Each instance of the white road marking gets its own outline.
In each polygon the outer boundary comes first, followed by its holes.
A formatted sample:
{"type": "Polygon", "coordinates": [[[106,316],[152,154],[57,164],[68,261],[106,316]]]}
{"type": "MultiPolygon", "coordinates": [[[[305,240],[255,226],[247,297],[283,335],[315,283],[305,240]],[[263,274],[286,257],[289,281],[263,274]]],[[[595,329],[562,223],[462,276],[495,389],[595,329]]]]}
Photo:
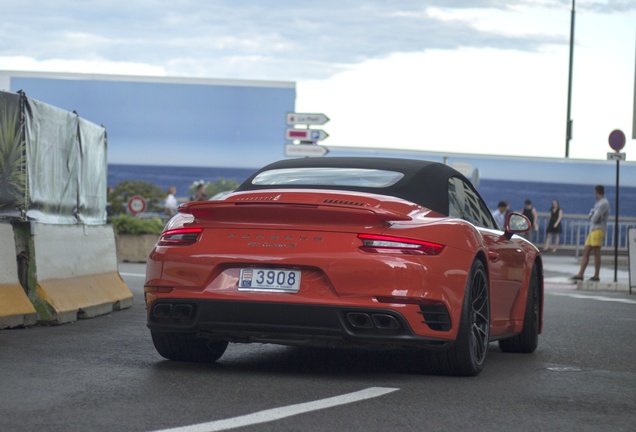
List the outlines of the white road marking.
{"type": "Polygon", "coordinates": [[[636,300],[627,299],[601,296],[587,295],[571,293],[545,292],[550,295],[562,296],[580,299],[585,299],[598,301],[605,302],[613,302],[629,304],[636,304],[636,300]]]}
{"type": "Polygon", "coordinates": [[[193,425],[158,431],[156,432],[205,432],[222,431],[252,425],[269,422],[300,414],[319,410],[360,401],[377,397],[399,390],[398,388],[371,387],[363,390],[329,398],[277,408],[262,411],[242,416],[193,425]]]}
{"type": "Polygon", "coordinates": [[[137,277],[144,277],[145,279],[145,274],[130,273],[124,272],[120,272],[118,273],[122,276],[137,277]]]}
{"type": "Polygon", "coordinates": [[[571,372],[582,371],[582,369],[576,367],[570,366],[557,366],[553,367],[547,367],[546,369],[551,371],[562,372],[571,372]]]}

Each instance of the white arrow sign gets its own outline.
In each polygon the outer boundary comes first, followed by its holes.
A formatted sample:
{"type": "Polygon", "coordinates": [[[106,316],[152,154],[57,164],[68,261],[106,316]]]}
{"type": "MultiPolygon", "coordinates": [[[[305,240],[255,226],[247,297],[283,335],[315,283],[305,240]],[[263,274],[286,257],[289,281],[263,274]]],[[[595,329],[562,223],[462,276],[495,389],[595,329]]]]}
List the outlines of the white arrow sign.
{"type": "Polygon", "coordinates": [[[320,125],[324,124],[329,121],[329,118],[325,115],[321,113],[314,114],[306,113],[287,113],[286,117],[286,121],[288,125],[300,124],[313,125],[320,125]]]}
{"type": "Polygon", "coordinates": [[[626,153],[612,152],[608,152],[607,155],[607,160],[618,160],[625,161],[626,159],[626,153]]]}
{"type": "Polygon", "coordinates": [[[325,147],[317,145],[303,145],[287,144],[285,147],[285,155],[289,157],[320,157],[324,156],[328,153],[328,149],[325,147]]]}
{"type": "Polygon", "coordinates": [[[285,136],[286,140],[316,141],[320,141],[326,139],[329,135],[322,130],[314,129],[286,129],[286,134],[285,136]]]}

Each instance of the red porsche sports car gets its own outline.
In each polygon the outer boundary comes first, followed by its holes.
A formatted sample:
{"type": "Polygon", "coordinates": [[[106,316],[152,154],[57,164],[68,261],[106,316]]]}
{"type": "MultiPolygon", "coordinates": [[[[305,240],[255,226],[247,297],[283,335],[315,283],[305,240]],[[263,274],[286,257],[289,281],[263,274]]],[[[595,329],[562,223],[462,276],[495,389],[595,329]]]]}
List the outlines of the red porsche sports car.
{"type": "Polygon", "coordinates": [[[148,259],[145,291],[148,324],[156,350],[166,359],[186,361],[217,361],[230,343],[260,342],[291,345],[385,349],[420,348],[425,363],[444,374],[476,375],[484,368],[489,342],[497,340],[502,351],[531,353],[536,349],[542,325],[543,299],[542,259],[536,247],[516,234],[531,229],[525,216],[512,212],[502,232],[473,185],[462,174],[443,164],[416,160],[375,158],[310,158],[279,161],[260,169],[224,200],[185,203],[169,222],[148,259]]]}

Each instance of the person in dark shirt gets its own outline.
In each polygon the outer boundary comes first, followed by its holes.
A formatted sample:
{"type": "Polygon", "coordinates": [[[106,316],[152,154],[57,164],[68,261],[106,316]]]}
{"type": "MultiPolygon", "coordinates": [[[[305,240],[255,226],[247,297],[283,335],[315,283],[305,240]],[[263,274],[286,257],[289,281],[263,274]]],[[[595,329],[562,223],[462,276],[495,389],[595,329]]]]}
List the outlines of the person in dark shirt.
{"type": "Polygon", "coordinates": [[[199,182],[196,188],[195,194],[191,197],[190,201],[206,201],[208,200],[207,196],[205,192],[205,183],[203,182],[199,182]]]}
{"type": "Polygon", "coordinates": [[[527,217],[531,224],[531,228],[527,231],[521,234],[523,237],[532,242],[533,232],[538,230],[538,214],[536,208],[533,207],[531,200],[527,199],[524,204],[524,208],[522,214],[527,217]]]}
{"type": "Polygon", "coordinates": [[[560,234],[562,231],[562,226],[561,222],[563,215],[563,211],[560,206],[558,200],[552,200],[552,205],[550,211],[550,217],[546,231],[546,241],[545,246],[543,250],[547,252],[550,247],[551,238],[552,236],[553,247],[552,252],[556,252],[559,244],[560,234]]]}

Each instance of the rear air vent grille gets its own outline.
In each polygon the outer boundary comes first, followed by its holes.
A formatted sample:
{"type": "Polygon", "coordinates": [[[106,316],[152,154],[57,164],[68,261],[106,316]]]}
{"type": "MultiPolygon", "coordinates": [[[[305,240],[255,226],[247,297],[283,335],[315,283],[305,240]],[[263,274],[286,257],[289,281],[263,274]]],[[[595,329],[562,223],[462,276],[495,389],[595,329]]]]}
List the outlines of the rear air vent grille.
{"type": "Polygon", "coordinates": [[[272,201],[277,200],[278,197],[266,196],[258,196],[254,197],[246,197],[238,198],[237,201],[272,201]]]}
{"type": "Polygon", "coordinates": [[[442,303],[437,305],[420,305],[420,311],[419,313],[423,315],[425,321],[422,321],[426,324],[433,330],[438,331],[447,331],[451,329],[451,320],[447,309],[442,303]]]}
{"type": "Polygon", "coordinates": [[[368,206],[368,203],[349,201],[343,200],[325,199],[322,203],[329,204],[352,205],[353,206],[368,206]]]}

